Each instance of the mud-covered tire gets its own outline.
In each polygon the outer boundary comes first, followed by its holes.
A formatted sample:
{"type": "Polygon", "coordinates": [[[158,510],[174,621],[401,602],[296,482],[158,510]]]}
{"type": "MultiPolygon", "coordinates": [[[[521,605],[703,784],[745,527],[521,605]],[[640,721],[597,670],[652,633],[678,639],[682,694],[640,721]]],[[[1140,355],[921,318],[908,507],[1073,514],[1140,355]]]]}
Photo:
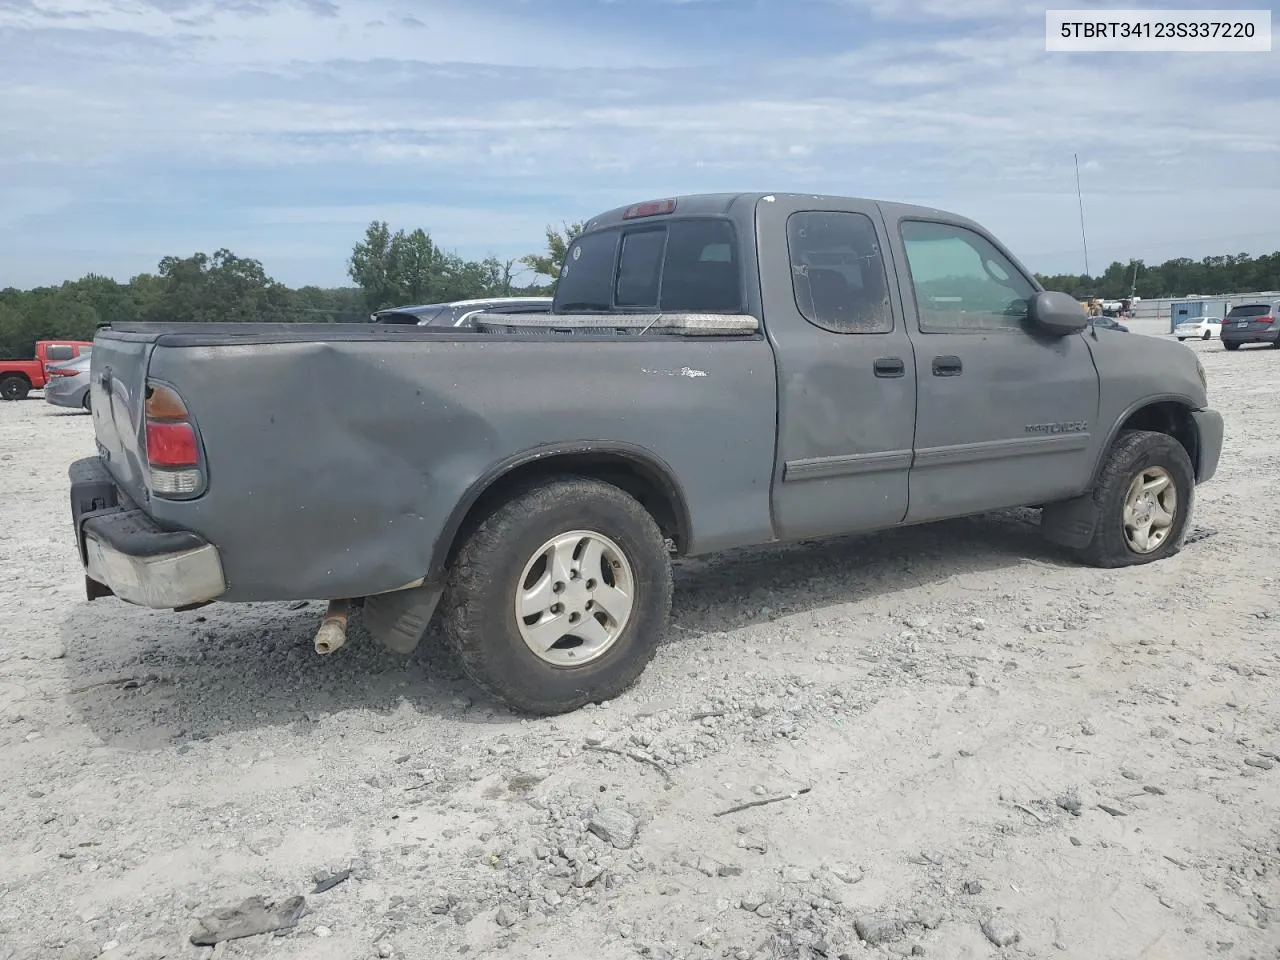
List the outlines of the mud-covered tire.
{"type": "Polygon", "coordinates": [[[1117,438],[1109,452],[1092,495],[1097,512],[1092,540],[1076,554],[1082,562],[1095,567],[1112,568],[1149,563],[1172,556],[1181,549],[1194,503],[1195,480],[1193,467],[1186,450],[1176,439],[1166,434],[1146,431],[1124,431],[1117,438]],[[1171,478],[1177,501],[1172,524],[1160,545],[1147,553],[1137,552],[1126,535],[1125,504],[1131,486],[1139,475],[1151,469],[1162,470],[1171,478]]]}
{"type": "Polygon", "coordinates": [[[592,479],[567,477],[548,481],[520,493],[496,509],[470,534],[452,564],[442,605],[444,631],[468,677],[480,687],[518,710],[545,715],[562,713],[618,696],[636,681],[654,655],[668,626],[672,595],[671,563],[662,533],[653,518],[637,500],[617,487],[592,479]],[[619,548],[633,576],[632,603],[628,619],[608,648],[589,662],[572,666],[557,666],[538,656],[524,640],[517,618],[517,595],[526,566],[550,539],[576,530],[601,534],[619,548]]]}
{"type": "Polygon", "coordinates": [[[11,375],[0,379],[0,399],[8,401],[18,401],[26,399],[31,388],[29,382],[21,376],[11,375]]]}

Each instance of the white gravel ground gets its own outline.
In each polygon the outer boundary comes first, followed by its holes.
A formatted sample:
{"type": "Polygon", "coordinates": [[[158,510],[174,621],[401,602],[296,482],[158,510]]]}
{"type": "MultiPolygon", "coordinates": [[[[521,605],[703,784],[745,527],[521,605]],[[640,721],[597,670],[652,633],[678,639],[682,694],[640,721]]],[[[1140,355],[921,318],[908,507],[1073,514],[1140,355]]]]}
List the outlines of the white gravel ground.
{"type": "Polygon", "coordinates": [[[187,614],[148,612],[111,599],[86,604],[68,522],[65,467],[93,450],[90,418],[31,400],[0,409],[0,960],[111,957],[431,958],[461,955],[523,958],[942,957],[1010,956],[1132,960],[1280,957],[1280,532],[1274,487],[1280,475],[1280,351],[1227,352],[1217,344],[1194,344],[1209,370],[1211,400],[1227,417],[1227,444],[1218,478],[1199,489],[1192,541],[1175,559],[1117,573],[1078,567],[1040,540],[1028,511],[680,564],[672,637],[636,688],[616,702],[553,720],[522,720],[478,697],[446,655],[427,648],[407,660],[376,648],[358,629],[346,650],[322,660],[310,649],[321,606],[213,606],[187,614]],[[294,929],[202,948],[189,943],[200,917],[252,895],[306,898],[306,910],[294,929]],[[349,879],[316,894],[314,874],[350,869],[349,879]],[[719,816],[729,806],[808,789],[787,800],[719,816]]]}

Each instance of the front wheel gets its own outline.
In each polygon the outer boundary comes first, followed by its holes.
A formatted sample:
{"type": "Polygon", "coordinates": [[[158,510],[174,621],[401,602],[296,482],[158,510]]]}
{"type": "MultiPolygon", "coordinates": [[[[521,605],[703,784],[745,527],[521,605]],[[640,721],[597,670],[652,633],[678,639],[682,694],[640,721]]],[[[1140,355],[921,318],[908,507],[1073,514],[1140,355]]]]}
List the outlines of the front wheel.
{"type": "Polygon", "coordinates": [[[1186,339],[1186,337],[1177,337],[1178,342],[1184,342],[1186,339]]]}
{"type": "Polygon", "coordinates": [[[670,559],[659,527],[638,500],[610,484],[583,478],[566,478],[544,483],[517,496],[491,513],[465,542],[453,566],[444,602],[445,632],[468,676],[479,686],[519,710],[548,716],[618,696],[635,682],[654,655],[668,623],[672,594],[670,559]]]}
{"type": "Polygon", "coordinates": [[[1079,553],[1082,560],[1092,566],[1110,568],[1148,563],[1174,555],[1180,550],[1193,504],[1195,481],[1193,468],[1187,452],[1177,440],[1165,434],[1146,431],[1125,431],[1120,434],[1107,457],[1093,495],[1096,511],[1096,521],[1092,539],[1079,553]]]}

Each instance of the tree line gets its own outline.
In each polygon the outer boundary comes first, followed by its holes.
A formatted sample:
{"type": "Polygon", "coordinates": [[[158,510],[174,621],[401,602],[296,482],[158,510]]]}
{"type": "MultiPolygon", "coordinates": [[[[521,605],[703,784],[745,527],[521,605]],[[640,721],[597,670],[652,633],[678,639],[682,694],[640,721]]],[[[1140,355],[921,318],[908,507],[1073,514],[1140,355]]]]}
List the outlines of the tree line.
{"type": "MultiPolygon", "coordinates": [[[[365,322],[377,310],[388,307],[490,296],[545,295],[552,291],[569,244],[584,228],[580,221],[546,229],[545,250],[514,260],[467,260],[438,246],[424,229],[392,231],[385,221],[374,221],[353,248],[346,267],[353,286],[291,288],[268,276],[261,261],[237,256],[230,250],[162,258],[154,273],[142,273],[123,283],[93,274],[55,286],[0,290],[0,357],[31,357],[37,339],[91,339],[98,324],[145,321],[365,322]],[[520,285],[515,278],[527,275],[533,277],[520,285]]],[[[1254,257],[1242,254],[1193,260],[1182,257],[1149,267],[1141,261],[1114,262],[1099,276],[1072,275],[1036,276],[1046,288],[1061,290],[1081,299],[1092,296],[1115,300],[1129,295],[1131,288],[1143,299],[1198,294],[1220,294],[1280,289],[1280,252],[1254,257]]]]}

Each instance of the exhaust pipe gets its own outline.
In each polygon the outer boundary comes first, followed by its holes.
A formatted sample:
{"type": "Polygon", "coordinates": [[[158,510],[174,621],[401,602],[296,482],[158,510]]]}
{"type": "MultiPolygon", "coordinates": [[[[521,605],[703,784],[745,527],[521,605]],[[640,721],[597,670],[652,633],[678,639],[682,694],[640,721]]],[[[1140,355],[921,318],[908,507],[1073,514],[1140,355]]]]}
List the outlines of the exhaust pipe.
{"type": "Polygon", "coordinates": [[[349,615],[349,601],[345,599],[330,600],[314,641],[314,649],[318,655],[328,655],[345,645],[349,615]]]}

